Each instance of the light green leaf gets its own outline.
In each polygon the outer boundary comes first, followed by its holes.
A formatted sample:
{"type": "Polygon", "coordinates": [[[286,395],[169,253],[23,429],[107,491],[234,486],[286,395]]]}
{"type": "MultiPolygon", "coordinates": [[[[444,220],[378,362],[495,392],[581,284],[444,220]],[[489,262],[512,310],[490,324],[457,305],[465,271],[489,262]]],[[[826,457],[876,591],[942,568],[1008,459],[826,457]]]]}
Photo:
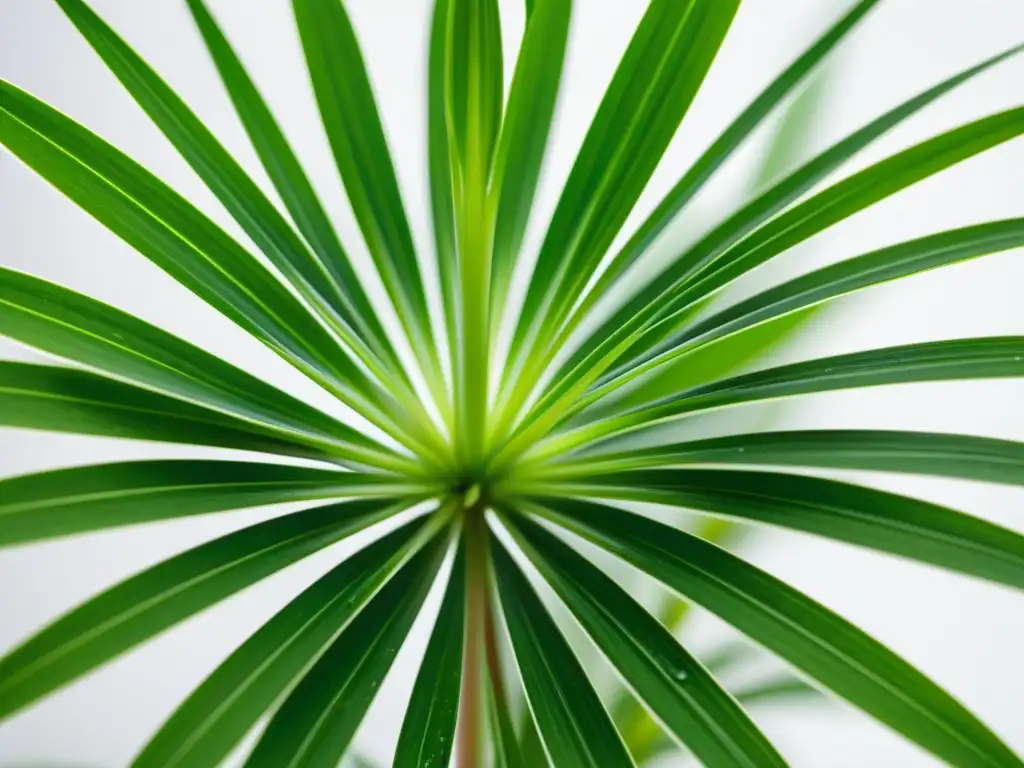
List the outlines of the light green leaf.
{"type": "Polygon", "coordinates": [[[421,607],[436,574],[445,548],[446,537],[442,535],[407,562],[360,612],[308,671],[274,715],[245,765],[251,768],[333,768],[338,764],[378,690],[421,607]]]}
{"type": "Polygon", "coordinates": [[[410,505],[430,495],[430,490],[402,479],[380,475],[251,462],[200,460],[148,460],[84,466],[0,479],[0,547],[106,528],[277,503],[358,496],[406,496],[410,505]]]}
{"type": "Polygon", "coordinates": [[[178,708],[135,759],[132,768],[216,768],[258,721],[297,681],[413,551],[415,542],[425,532],[424,518],[417,518],[345,560],[300,594],[233,652],[178,708]]]}
{"type": "Polygon", "coordinates": [[[443,408],[448,400],[431,329],[424,289],[412,237],[371,85],[355,33],[341,0],[293,0],[294,15],[323,123],[345,188],[368,249],[438,404],[443,408]]]}
{"type": "Polygon", "coordinates": [[[559,492],[603,498],[662,503],[803,531],[901,556],[997,582],[1024,590],[1024,536],[949,508],[899,495],[823,478],[760,471],[685,469],[641,469],[600,475],[583,482],[562,485],[559,492]]]}
{"type": "Polygon", "coordinates": [[[529,519],[511,517],[505,522],[530,558],[615,667],[623,679],[680,742],[690,748],[707,768],[762,768],[787,764],[744,712],[708,672],[673,636],[620,586],[566,544],[529,519]]]}
{"type": "Polygon", "coordinates": [[[551,762],[556,765],[602,768],[634,765],[580,663],[524,575],[501,544],[492,536],[492,559],[501,603],[530,707],[551,762]]]}
{"type": "Polygon", "coordinates": [[[453,564],[449,581],[405,714],[393,762],[394,768],[448,768],[451,755],[459,706],[465,624],[466,591],[464,542],[460,542],[453,564]]]}
{"type": "Polygon", "coordinates": [[[237,531],[171,558],[124,581],[74,609],[0,659],[0,717],[6,717],[191,616],[295,562],[351,534],[398,512],[393,501],[369,500],[322,507],[288,515],[237,531]]]}
{"type": "Polygon", "coordinates": [[[545,516],[625,559],[713,613],[845,699],[945,761],[959,768],[1006,768],[1024,765],[1016,755],[960,704],[930,680],[872,638],[806,596],[741,559],[684,532],[631,513],[582,501],[548,501],[545,516]]]}

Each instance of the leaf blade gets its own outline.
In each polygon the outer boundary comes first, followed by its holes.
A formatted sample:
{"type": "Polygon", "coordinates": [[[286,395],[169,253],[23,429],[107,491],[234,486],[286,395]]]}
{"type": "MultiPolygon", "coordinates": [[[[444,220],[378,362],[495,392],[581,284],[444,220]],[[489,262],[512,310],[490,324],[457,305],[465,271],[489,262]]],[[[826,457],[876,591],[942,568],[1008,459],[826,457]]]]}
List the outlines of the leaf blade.
{"type": "Polygon", "coordinates": [[[558,499],[556,511],[549,500],[544,516],[623,558],[709,610],[847,700],[952,765],[964,768],[1022,765],[1021,760],[952,697],[882,645],[814,601],[743,560],[683,532],[636,515],[584,502],[558,499]]]}

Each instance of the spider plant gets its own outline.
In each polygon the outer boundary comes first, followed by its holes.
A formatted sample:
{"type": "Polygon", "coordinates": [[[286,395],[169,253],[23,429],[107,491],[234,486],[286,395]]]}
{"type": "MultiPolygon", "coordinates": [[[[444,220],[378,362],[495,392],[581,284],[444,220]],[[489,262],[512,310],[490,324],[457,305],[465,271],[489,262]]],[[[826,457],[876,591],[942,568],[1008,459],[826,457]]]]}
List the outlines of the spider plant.
{"type": "Polygon", "coordinates": [[[821,304],[891,280],[1024,245],[1024,219],[1005,219],[933,234],[865,253],[731,302],[731,287],[771,259],[901,190],[1024,133],[1024,105],[972,120],[835,181],[831,177],[857,153],[928,105],[1021,50],[1002,51],[899,105],[779,177],[654,269],[647,260],[668,229],[723,164],[799,90],[880,1],[860,0],[782,71],[716,139],[620,247],[616,238],[698,92],[738,10],[739,0],[651,0],[590,125],[529,272],[522,248],[553,118],[572,11],[571,0],[530,0],[510,88],[505,94],[497,0],[436,0],[429,40],[427,133],[434,246],[429,258],[417,252],[358,40],[342,0],[293,0],[294,15],[319,111],[348,199],[391,309],[383,313],[367,290],[278,124],[203,0],[186,1],[249,137],[286,211],[278,208],[180,98],[83,0],[56,0],[64,13],[224,206],[260,253],[240,243],[152,174],[101,138],[11,83],[0,82],[0,143],[84,210],[343,404],[353,418],[337,418],[148,323],[67,288],[9,269],[0,270],[0,333],[72,365],[0,362],[0,425],[260,452],[266,460],[151,460],[76,467],[0,480],[0,545],[9,546],[125,525],[287,502],[309,505],[200,545],[131,577],[58,619],[0,659],[0,717],[10,716],[155,635],[299,560],[374,525],[382,534],[317,580],[268,621],[203,681],[134,759],[138,768],[217,766],[267,717],[246,766],[337,766],[435,584],[440,604],[399,730],[395,766],[579,766],[628,766],[657,752],[661,733],[713,768],[783,766],[785,761],[717,677],[732,651],[699,661],[672,633],[691,604],[718,616],[792,668],[954,767],[1007,768],[1024,762],[952,696],[862,630],[723,547],[735,520],[807,532],[1024,589],[1024,537],[946,507],[786,468],[882,470],[1024,485],[1024,445],[980,437],[891,431],[757,431],[667,444],[656,428],[732,406],[844,389],[931,381],[1024,376],[1024,337],[969,338],[878,349],[737,373],[730,372],[821,304]],[[565,607],[629,689],[608,710],[550,606],[565,607]],[[614,575],[593,547],[651,577],[682,598],[656,617],[614,575]],[[636,513],[634,502],[653,502],[709,515],[689,530],[636,513]],[[435,269],[441,310],[432,314],[430,274],[435,269]]]}

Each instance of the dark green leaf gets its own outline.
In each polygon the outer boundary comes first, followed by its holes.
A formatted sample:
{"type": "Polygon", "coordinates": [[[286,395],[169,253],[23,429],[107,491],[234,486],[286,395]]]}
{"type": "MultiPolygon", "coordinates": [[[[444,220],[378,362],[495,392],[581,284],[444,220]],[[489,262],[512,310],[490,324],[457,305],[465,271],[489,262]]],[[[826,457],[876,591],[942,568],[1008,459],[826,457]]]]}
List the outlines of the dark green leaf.
{"type": "Polygon", "coordinates": [[[556,765],[602,768],[634,765],[580,663],[521,571],[501,544],[491,536],[493,562],[501,603],[530,706],[551,762],[556,765]]]}
{"type": "Polygon", "coordinates": [[[675,737],[697,755],[703,765],[713,768],[761,768],[787,764],[740,707],[701,664],[686,651],[665,628],[613,580],[556,537],[532,521],[516,517],[506,523],[540,571],[630,686],[675,737]]]}
{"type": "MultiPolygon", "coordinates": [[[[323,446],[334,442],[372,448],[374,444],[357,431],[193,345],[113,307],[38,278],[0,267],[0,334],[168,395],[251,423],[254,429],[305,445],[323,446]]],[[[126,407],[130,399],[120,402],[126,407]]]]}
{"type": "Polygon", "coordinates": [[[133,762],[133,768],[217,768],[237,744],[256,723],[294,685],[410,553],[412,546],[426,529],[421,517],[385,536],[341,563],[300,594],[240,646],[198,687],[161,728],[133,762]]]}
{"type": "Polygon", "coordinates": [[[447,768],[450,760],[459,706],[465,622],[466,592],[464,543],[460,542],[454,561],[448,585],[405,714],[393,763],[394,768],[447,768]]]}
{"type": "Polygon", "coordinates": [[[542,453],[548,454],[557,446],[582,445],[597,439],[648,426],[689,413],[744,403],[845,389],[905,383],[963,380],[1024,376],[1024,337],[985,337],[972,339],[932,342],[871,350],[765,369],[695,387],[619,416],[581,427],[553,440],[542,453]]]}
{"type": "Polygon", "coordinates": [[[447,539],[442,535],[408,561],[361,611],[305,675],[274,715],[246,763],[251,768],[334,768],[339,762],[378,690],[421,607],[439,566],[447,539]]]}
{"type": "Polygon", "coordinates": [[[739,558],[686,533],[634,514],[582,501],[558,500],[545,515],[624,559],[715,614],[842,697],[948,763],[961,768],[1007,768],[1024,765],[995,735],[937,685],[869,636],[803,594],[739,558]]]}
{"type": "Polygon", "coordinates": [[[0,121],[0,143],[108,228],[190,290],[366,416],[390,424],[381,407],[367,399],[370,391],[386,402],[391,398],[369,382],[360,369],[343,355],[335,339],[271,273],[199,211],[138,164],[78,124],[5,81],[0,81],[0,109],[6,117],[0,121]]]}
{"type": "Polygon", "coordinates": [[[394,501],[369,500],[322,507],[284,516],[232,533],[171,558],[117,585],[71,611],[0,659],[0,717],[5,717],[113,659],[124,652],[210,606],[322,548],[397,512],[394,501]]]}
{"type": "Polygon", "coordinates": [[[966,435],[870,430],[807,430],[739,434],[597,455],[581,461],[575,468],[555,466],[550,470],[551,476],[570,477],[581,474],[600,475],[619,470],[699,464],[750,465],[774,465],[906,473],[940,476],[1024,486],[1024,443],[966,435]]]}
{"type": "Polygon", "coordinates": [[[430,491],[403,480],[380,475],[251,462],[200,460],[151,460],[84,466],[0,479],[0,547],[112,527],[277,503],[356,496],[408,496],[411,504],[429,495],[430,491]]]}
{"type": "Polygon", "coordinates": [[[572,493],[597,497],[664,503],[807,532],[871,548],[1024,589],[1024,536],[949,508],[899,495],[822,478],[769,472],[714,469],[643,469],[606,474],[566,487],[572,493]]]}
{"type": "MultiPolygon", "coordinates": [[[[297,227],[316,255],[305,268],[304,276],[323,296],[355,332],[346,336],[357,344],[364,341],[393,374],[403,375],[400,363],[363,289],[324,209],[292,149],[265,102],[203,0],[187,0],[190,10],[247,133],[269,176],[297,227]]],[[[217,170],[223,175],[231,166],[218,166],[217,170]]]]}

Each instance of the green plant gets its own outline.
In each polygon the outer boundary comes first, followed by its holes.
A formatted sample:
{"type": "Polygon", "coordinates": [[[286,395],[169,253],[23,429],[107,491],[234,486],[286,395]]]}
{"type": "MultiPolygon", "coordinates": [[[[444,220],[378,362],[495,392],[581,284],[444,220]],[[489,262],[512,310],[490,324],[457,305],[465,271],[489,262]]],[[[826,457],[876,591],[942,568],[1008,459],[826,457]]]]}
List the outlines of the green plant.
{"type": "Polygon", "coordinates": [[[280,502],[329,502],[242,529],[154,566],[74,609],[0,660],[0,717],[10,715],[136,645],[287,565],[369,526],[391,520],[389,531],[322,577],[262,627],[196,690],[136,758],[136,766],[216,766],[266,713],[271,715],[247,766],[330,766],[339,763],[433,583],[444,576],[443,597],[399,736],[396,766],[478,765],[486,749],[497,765],[617,766],[655,754],[663,730],[708,766],[779,766],[785,762],[713,674],[735,655],[697,661],[670,633],[692,603],[716,614],[813,680],[954,766],[1004,768],[1024,763],[957,701],[889,650],[817,603],[720,547],[734,526],[709,516],[690,533],[607,503],[652,502],[817,534],[1024,588],[1024,537],[951,509],[851,484],[756,467],[875,469],[1024,485],[1024,445],[969,436],[872,431],[756,432],[664,445],[647,438],[656,425],[726,407],[802,394],[887,384],[1024,375],[1024,337],[974,338],[875,350],[734,374],[731,370],[832,298],[922,271],[1024,245],[1024,219],[1003,220],[934,234],[852,258],[729,304],[716,299],[751,270],[836,223],[935,173],[1024,133],[1024,106],[982,118],[922,142],[817,191],[812,190],[857,152],[937,98],[1020,50],[1006,51],[914,97],[779,178],[646,278],[630,283],[631,269],[721,165],[879,2],[862,0],[778,76],[701,156],[620,250],[608,252],[700,86],[737,11],[738,0],[652,0],[604,98],[563,191],[518,313],[511,288],[552,119],[570,20],[571,0],[527,0],[527,22],[509,94],[503,94],[500,24],[495,0],[436,0],[428,70],[430,182],[444,333],[436,332],[398,186],[355,34],[340,0],[292,0],[319,109],[349,200],[411,352],[392,342],[281,131],[201,0],[187,1],[244,125],[291,219],[276,208],[180,99],[82,0],[57,0],[61,8],[260,249],[260,261],[178,195],[111,145],[10,83],[0,83],[0,142],[130,245],[368,421],[372,429],[347,425],[176,337],[109,306],[26,274],[0,270],[0,333],[82,367],[0,362],[0,425],[248,450],[316,463],[173,460],[94,465],[0,481],[0,546],[118,526],[280,502]],[[642,703],[620,695],[609,714],[526,572],[549,585],[642,703]],[[566,531],[603,548],[691,602],[669,602],[659,620],[562,536],[566,531]],[[500,339],[504,316],[515,322],[506,354],[500,339]],[[520,684],[530,707],[517,710],[520,684]]]}

